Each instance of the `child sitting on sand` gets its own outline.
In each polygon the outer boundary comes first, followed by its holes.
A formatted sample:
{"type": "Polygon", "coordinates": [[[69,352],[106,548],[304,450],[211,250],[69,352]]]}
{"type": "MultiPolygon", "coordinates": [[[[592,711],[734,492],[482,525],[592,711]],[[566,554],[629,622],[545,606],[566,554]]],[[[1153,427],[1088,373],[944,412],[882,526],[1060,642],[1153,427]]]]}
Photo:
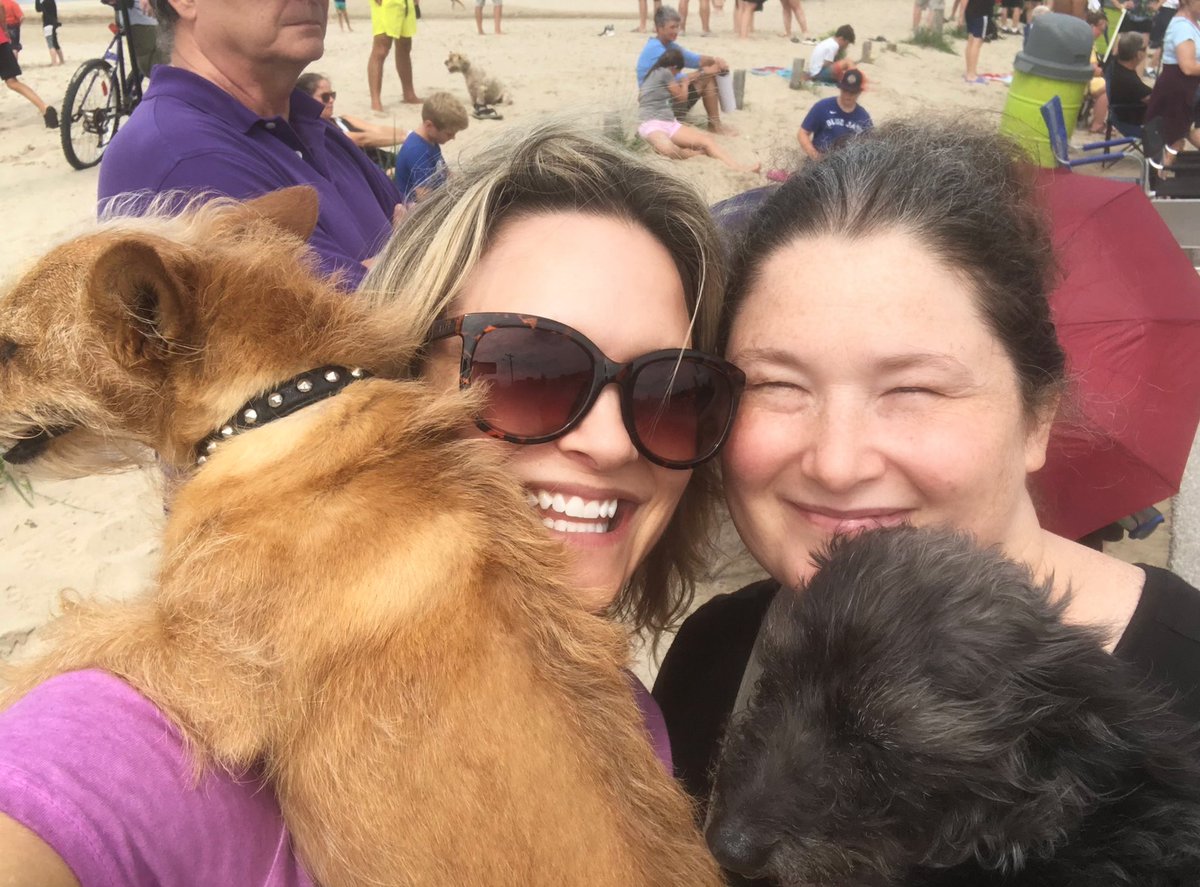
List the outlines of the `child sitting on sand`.
{"type": "Polygon", "coordinates": [[[422,200],[446,179],[446,170],[440,147],[449,142],[469,124],[466,108],[457,98],[447,92],[438,92],[429,96],[422,105],[422,124],[407,135],[396,160],[395,182],[406,204],[422,200]]]}
{"type": "Polygon", "coordinates": [[[667,48],[655,62],[641,82],[639,96],[639,118],[638,135],[650,144],[658,153],[671,158],[682,159],[702,154],[718,159],[730,168],[739,171],[757,172],[761,164],[745,165],[739,163],[718,144],[714,136],[676,120],[671,100],[685,101],[691,78],[701,75],[699,71],[681,75],[684,64],[682,52],[676,48],[667,48]]]}

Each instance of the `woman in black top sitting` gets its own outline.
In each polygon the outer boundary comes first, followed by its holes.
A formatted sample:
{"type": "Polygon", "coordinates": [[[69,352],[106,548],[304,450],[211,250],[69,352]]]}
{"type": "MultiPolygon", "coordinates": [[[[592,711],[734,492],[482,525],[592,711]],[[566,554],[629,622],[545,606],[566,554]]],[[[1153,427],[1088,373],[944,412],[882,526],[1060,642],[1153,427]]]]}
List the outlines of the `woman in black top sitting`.
{"type": "Polygon", "coordinates": [[[772,578],[708,602],[686,621],[665,658],[654,692],[667,720],[677,775],[704,806],[720,743],[768,603],[778,594],[789,594],[815,571],[811,558],[834,534],[899,524],[955,526],[1026,564],[1061,595],[1071,591],[1067,620],[1101,627],[1111,650],[1174,695],[1178,709],[1200,723],[1200,592],[1167,570],[1130,565],[1047,532],[1039,524],[1028,482],[1044,461],[1050,427],[1067,391],[1066,361],[1054,329],[1046,291],[1052,260],[1049,234],[1012,146],[994,134],[925,122],[887,125],[798,170],[759,210],[735,248],[723,338],[725,354],[747,373],[747,386],[723,463],[729,509],[743,541],[772,578]]]}
{"type": "Polygon", "coordinates": [[[1146,48],[1139,34],[1133,33],[1121,33],[1116,44],[1116,60],[1109,73],[1110,114],[1118,128],[1125,132],[1125,128],[1134,127],[1128,134],[1135,134],[1144,122],[1147,104],[1152,91],[1151,87],[1142,80],[1137,71],[1146,54],[1146,48]]]}

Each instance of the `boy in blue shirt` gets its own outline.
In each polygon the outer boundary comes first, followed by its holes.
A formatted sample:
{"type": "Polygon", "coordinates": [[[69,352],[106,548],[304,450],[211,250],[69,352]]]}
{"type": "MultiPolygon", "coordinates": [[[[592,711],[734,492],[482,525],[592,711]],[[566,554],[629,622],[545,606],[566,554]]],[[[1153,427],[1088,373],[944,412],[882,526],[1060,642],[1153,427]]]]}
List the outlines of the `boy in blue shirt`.
{"type": "Polygon", "coordinates": [[[797,134],[797,139],[806,156],[817,160],[841,140],[869,130],[873,124],[869,114],[858,102],[858,96],[863,89],[864,77],[858,69],[851,69],[841,75],[838,96],[820,100],[813,105],[805,117],[797,134]]]}
{"type": "Polygon", "coordinates": [[[422,200],[446,179],[446,169],[440,147],[449,142],[469,124],[466,108],[457,98],[447,92],[438,92],[429,96],[422,105],[422,124],[408,134],[397,156],[395,167],[395,182],[406,204],[422,200]]]}

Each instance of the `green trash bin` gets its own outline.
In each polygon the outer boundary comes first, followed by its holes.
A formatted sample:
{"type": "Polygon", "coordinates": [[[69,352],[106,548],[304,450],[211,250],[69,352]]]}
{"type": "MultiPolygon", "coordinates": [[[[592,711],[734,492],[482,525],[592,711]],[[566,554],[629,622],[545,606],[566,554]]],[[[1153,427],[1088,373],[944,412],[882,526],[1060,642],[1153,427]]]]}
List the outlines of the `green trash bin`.
{"type": "Polygon", "coordinates": [[[1082,20],[1065,14],[1049,13],[1035,18],[1023,50],[1015,56],[1013,78],[1001,120],[1000,131],[1015,139],[1027,152],[1032,162],[1042,167],[1053,168],[1056,164],[1050,144],[1049,135],[1040,111],[1042,104],[1056,96],[1061,99],[1068,137],[1073,131],[1093,72],[1090,60],[1093,37],[1091,27],[1082,20]]]}

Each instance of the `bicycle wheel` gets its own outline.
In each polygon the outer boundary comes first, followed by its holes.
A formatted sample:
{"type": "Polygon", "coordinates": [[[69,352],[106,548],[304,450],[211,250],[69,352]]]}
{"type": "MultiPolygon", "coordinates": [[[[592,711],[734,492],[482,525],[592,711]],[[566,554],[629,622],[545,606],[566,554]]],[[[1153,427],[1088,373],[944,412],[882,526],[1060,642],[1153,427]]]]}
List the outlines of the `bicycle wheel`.
{"type": "Polygon", "coordinates": [[[105,149],[116,131],[119,122],[118,93],[117,81],[111,65],[103,59],[92,59],[83,63],[73,75],[66,92],[60,117],[61,143],[68,163],[77,170],[89,168],[100,162],[105,149]]]}

